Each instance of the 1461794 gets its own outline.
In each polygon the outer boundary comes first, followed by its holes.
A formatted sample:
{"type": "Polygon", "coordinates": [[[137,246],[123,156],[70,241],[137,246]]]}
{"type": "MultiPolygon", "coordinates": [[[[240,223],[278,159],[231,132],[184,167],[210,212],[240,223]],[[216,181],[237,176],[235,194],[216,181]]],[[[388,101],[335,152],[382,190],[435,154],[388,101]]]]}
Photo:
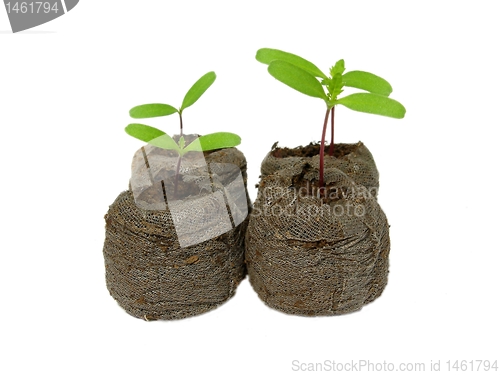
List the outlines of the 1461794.
{"type": "Polygon", "coordinates": [[[50,2],[6,2],[5,5],[8,13],[26,14],[27,13],[35,14],[40,13],[57,13],[61,10],[58,9],[58,2],[54,2],[52,5],[50,2]]]}
{"type": "Polygon", "coordinates": [[[448,371],[457,371],[464,372],[489,371],[498,372],[498,367],[497,360],[492,361],[488,360],[457,360],[453,361],[449,360],[446,363],[448,371]]]}

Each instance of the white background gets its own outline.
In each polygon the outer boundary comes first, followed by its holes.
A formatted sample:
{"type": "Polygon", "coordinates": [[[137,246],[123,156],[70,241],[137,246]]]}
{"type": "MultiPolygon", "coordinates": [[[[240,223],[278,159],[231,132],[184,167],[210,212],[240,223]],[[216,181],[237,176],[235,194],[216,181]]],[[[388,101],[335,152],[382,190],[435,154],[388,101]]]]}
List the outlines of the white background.
{"type": "MultiPolygon", "coordinates": [[[[497,5],[495,1],[151,1],[82,1],[67,15],[23,33],[11,34],[6,12],[0,9],[1,242],[0,285],[0,373],[5,374],[176,374],[193,373],[246,374],[294,374],[292,362],[354,361],[426,363],[441,361],[442,372],[448,360],[499,359],[499,218],[498,189],[499,27],[497,5]],[[142,143],[124,134],[132,105],[159,101],[179,106],[187,89],[203,74],[213,69],[219,77],[199,102],[185,112],[186,132],[234,131],[242,136],[241,149],[248,159],[250,196],[255,198],[261,160],[276,140],[289,147],[320,140],[323,113],[322,101],[302,95],[275,81],[253,57],[260,47],[280,48],[311,60],[324,71],[342,57],[348,70],[368,70],[385,78],[393,85],[393,96],[407,107],[407,116],[401,121],[337,108],[336,141],[343,142],[363,141],[374,155],[381,177],[380,202],[391,223],[391,269],[389,283],[382,296],[359,312],[339,317],[307,318],[284,315],[264,306],[245,279],[232,300],[209,314],[179,321],[149,323],[129,316],[111,299],[105,285],[102,249],[104,238],[104,214],[117,195],[127,188],[131,158],[142,143]]],[[[175,116],[148,123],[172,133],[178,129],[175,116]]]]}

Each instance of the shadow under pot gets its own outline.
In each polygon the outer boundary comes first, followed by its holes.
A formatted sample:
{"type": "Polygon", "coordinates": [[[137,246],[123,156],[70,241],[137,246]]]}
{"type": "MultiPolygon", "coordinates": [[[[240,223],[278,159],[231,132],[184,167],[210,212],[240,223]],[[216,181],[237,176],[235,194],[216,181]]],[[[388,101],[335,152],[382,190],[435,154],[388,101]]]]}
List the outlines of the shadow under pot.
{"type": "Polygon", "coordinates": [[[105,216],[106,234],[103,251],[104,255],[107,287],[111,295],[128,314],[147,320],[164,320],[179,319],[197,315],[216,308],[231,298],[246,274],[244,263],[244,238],[251,206],[246,188],[247,177],[245,156],[235,148],[225,149],[209,152],[189,152],[181,158],[173,152],[148,145],[141,148],[134,156],[129,190],[122,192],[116,199],[105,216]]]}
{"type": "Polygon", "coordinates": [[[325,155],[324,168],[325,188],[319,188],[319,145],[313,144],[295,149],[275,148],[266,156],[261,167],[262,173],[257,196],[247,229],[245,257],[250,283],[261,299],[270,307],[285,313],[306,316],[326,316],[350,313],[358,310],[381,295],[387,283],[390,251],[389,226],[385,215],[377,201],[378,173],[373,157],[367,148],[360,142],[356,144],[336,144],[334,156],[325,155]]]}

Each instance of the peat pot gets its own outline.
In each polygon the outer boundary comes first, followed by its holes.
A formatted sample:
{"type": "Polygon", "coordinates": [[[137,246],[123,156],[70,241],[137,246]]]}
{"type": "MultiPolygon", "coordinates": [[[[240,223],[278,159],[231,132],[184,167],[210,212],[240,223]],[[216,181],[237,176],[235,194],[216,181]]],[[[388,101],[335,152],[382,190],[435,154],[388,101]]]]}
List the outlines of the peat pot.
{"type": "Polygon", "coordinates": [[[148,145],[141,148],[134,156],[129,190],[122,192],[111,205],[105,217],[106,233],[103,251],[104,256],[107,287],[111,295],[126,312],[138,318],[149,320],[166,320],[183,318],[200,314],[216,308],[231,298],[246,274],[244,262],[244,238],[249,218],[250,204],[246,188],[246,161],[244,155],[235,148],[225,149],[209,152],[189,152],[181,158],[173,152],[148,145]]]}
{"type": "Polygon", "coordinates": [[[261,167],[261,178],[258,188],[258,196],[254,204],[247,231],[245,257],[250,283],[261,299],[270,307],[289,314],[308,316],[338,315],[357,311],[380,296],[387,283],[389,264],[389,226],[385,215],[377,201],[378,173],[373,157],[367,148],[360,142],[356,144],[336,144],[334,156],[325,155],[324,170],[325,187],[320,189],[318,185],[319,173],[319,144],[291,149],[274,147],[264,160],[261,167]]]}

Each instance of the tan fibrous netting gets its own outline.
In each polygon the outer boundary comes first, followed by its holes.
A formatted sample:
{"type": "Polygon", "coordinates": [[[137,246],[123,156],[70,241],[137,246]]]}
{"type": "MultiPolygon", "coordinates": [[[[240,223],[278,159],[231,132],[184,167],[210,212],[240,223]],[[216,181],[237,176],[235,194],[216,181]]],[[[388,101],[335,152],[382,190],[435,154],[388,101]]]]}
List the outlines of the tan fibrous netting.
{"type": "MultiPolygon", "coordinates": [[[[106,226],[106,234],[103,252],[104,256],[107,288],[120,306],[133,316],[147,320],[166,320],[183,318],[200,314],[213,309],[225,302],[233,296],[239,283],[243,280],[246,274],[244,263],[244,238],[249,218],[227,232],[197,244],[181,248],[174,224],[175,220],[167,206],[165,210],[148,210],[140,208],[136,205],[133,194],[129,188],[118,196],[105,216],[106,226]]],[[[246,160],[239,150],[234,148],[215,151],[206,155],[206,163],[227,163],[236,165],[241,171],[245,188],[236,199],[246,201],[249,212],[251,207],[246,188],[246,160]]],[[[183,198],[183,207],[188,211],[200,213],[200,196],[202,201],[209,193],[202,189],[193,201],[190,209],[190,197],[183,198]]],[[[208,215],[203,228],[198,227],[191,235],[213,231],[218,226],[208,215]]],[[[222,176],[222,183],[230,183],[224,179],[232,176],[222,176]]],[[[189,236],[190,232],[182,235],[189,236]]]]}
{"type": "Polygon", "coordinates": [[[325,157],[325,184],[339,194],[328,200],[319,194],[307,194],[299,188],[297,175],[305,185],[319,178],[319,156],[307,157],[274,157],[272,152],[268,154],[262,164],[262,174],[257,198],[251,215],[246,237],[246,261],[250,283],[259,296],[268,306],[286,313],[307,316],[336,315],[353,312],[380,296],[387,283],[389,263],[389,226],[385,215],[377,202],[378,172],[371,153],[362,143],[351,145],[334,145],[348,150],[338,157],[325,157]]]}

